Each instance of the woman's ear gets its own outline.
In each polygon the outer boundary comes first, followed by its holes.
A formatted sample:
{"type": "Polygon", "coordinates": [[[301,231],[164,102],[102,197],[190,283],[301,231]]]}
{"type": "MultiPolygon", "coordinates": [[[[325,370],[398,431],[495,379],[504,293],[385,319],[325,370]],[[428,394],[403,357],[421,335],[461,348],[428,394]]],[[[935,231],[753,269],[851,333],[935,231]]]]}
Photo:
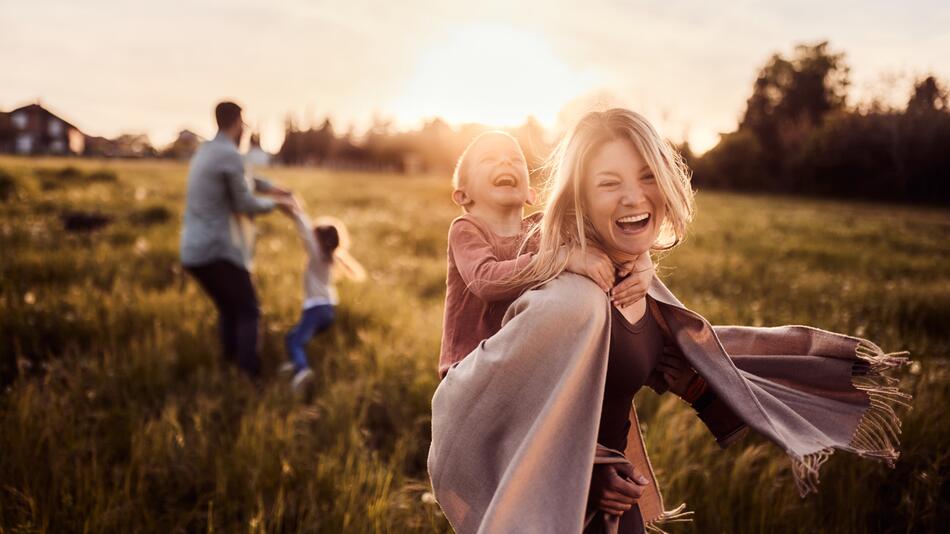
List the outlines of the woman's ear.
{"type": "Polygon", "coordinates": [[[528,187],[528,194],[526,204],[530,206],[534,206],[537,198],[537,191],[532,187],[528,187]]]}
{"type": "Polygon", "coordinates": [[[459,189],[455,189],[452,193],[452,200],[458,205],[463,208],[471,204],[472,200],[463,190],[459,189]]]}

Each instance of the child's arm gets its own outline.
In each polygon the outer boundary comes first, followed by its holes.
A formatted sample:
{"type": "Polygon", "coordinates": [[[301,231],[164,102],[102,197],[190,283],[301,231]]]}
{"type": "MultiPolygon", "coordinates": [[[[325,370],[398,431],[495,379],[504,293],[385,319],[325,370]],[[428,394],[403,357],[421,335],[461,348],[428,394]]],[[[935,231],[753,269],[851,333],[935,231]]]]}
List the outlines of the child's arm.
{"type": "Polygon", "coordinates": [[[495,255],[493,248],[484,234],[473,224],[462,219],[452,225],[449,232],[449,252],[454,258],[456,267],[468,289],[478,298],[489,303],[516,298],[525,288],[511,285],[503,282],[527,266],[531,261],[533,254],[527,253],[510,260],[501,260],[495,255]]]}
{"type": "Polygon", "coordinates": [[[629,268],[630,272],[629,277],[622,273],[620,273],[627,276],[610,291],[612,301],[616,306],[623,308],[643,298],[649,288],[655,273],[655,267],[648,251],[639,256],[632,264],[628,264],[625,268],[629,268]]]}
{"type": "MultiPolygon", "coordinates": [[[[614,281],[615,268],[607,254],[595,247],[588,246],[586,252],[576,248],[569,253],[565,270],[588,277],[598,285],[605,292],[610,291],[614,281]]],[[[561,250],[567,250],[563,246],[561,250]]]]}
{"type": "Polygon", "coordinates": [[[312,223],[308,216],[300,209],[294,209],[291,217],[294,223],[297,232],[303,243],[305,249],[310,257],[318,257],[322,254],[320,250],[312,229],[312,223]]]}

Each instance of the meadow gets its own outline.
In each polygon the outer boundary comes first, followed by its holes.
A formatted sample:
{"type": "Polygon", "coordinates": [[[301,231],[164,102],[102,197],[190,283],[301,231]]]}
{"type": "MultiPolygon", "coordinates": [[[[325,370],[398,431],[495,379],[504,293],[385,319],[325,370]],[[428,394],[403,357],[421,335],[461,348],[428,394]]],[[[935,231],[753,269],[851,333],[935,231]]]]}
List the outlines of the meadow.
{"type": "MultiPolygon", "coordinates": [[[[282,337],[299,316],[304,255],[288,219],[277,213],[260,216],[255,275],[263,310],[264,386],[258,387],[221,361],[216,341],[214,307],[178,265],[178,241],[187,167],[182,163],[0,158],[0,499],[0,532],[448,532],[449,527],[429,493],[425,465],[429,433],[429,402],[436,385],[445,274],[446,231],[456,214],[446,176],[401,176],[290,168],[270,169],[271,178],[298,191],[311,215],[331,214],[347,222],[353,238],[352,252],[370,271],[367,283],[341,282],[337,325],[308,346],[318,378],[309,394],[296,398],[274,372],[284,358],[282,337]]],[[[660,259],[660,274],[682,301],[717,324],[806,324],[869,338],[891,351],[908,350],[915,361],[899,373],[903,388],[915,395],[913,411],[903,411],[903,454],[895,469],[836,453],[824,467],[819,494],[799,499],[782,451],[754,435],[721,451],[689,408],[674,398],[642,391],[637,399],[653,462],[669,505],[685,501],[696,514],[694,523],[670,525],[671,532],[927,532],[943,530],[950,519],[950,428],[944,411],[950,399],[950,212],[936,209],[699,191],[697,219],[685,244],[660,259]]]]}

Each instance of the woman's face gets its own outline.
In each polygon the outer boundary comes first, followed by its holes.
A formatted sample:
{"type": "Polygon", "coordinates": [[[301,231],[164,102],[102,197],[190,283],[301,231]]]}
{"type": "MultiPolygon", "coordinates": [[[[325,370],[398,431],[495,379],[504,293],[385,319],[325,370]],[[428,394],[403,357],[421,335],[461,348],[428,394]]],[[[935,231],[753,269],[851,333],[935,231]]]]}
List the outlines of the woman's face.
{"type": "Polygon", "coordinates": [[[665,203],[663,195],[651,170],[631,142],[624,140],[614,140],[602,146],[594,155],[587,166],[582,187],[582,193],[586,214],[607,252],[617,262],[627,261],[649,250],[657,238],[660,226],[665,217],[665,203]]]}

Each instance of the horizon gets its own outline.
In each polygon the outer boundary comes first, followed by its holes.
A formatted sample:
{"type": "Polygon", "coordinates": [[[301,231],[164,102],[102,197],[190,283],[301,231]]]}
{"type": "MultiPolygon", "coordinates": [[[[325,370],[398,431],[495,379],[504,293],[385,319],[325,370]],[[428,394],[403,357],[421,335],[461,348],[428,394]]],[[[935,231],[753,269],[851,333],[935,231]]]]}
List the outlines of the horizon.
{"type": "Polygon", "coordinates": [[[453,126],[475,122],[494,127],[517,127],[531,116],[555,134],[591,106],[619,105],[634,108],[654,120],[663,135],[676,142],[687,141],[698,154],[716,145],[719,133],[735,130],[758,71],[775,52],[788,56],[796,44],[829,40],[832,51],[843,52],[851,69],[850,104],[876,98],[893,105],[905,102],[913,79],[928,74],[950,80],[950,62],[939,52],[950,48],[950,37],[943,30],[950,21],[950,6],[924,0],[914,10],[879,2],[850,7],[813,2],[758,7],[746,2],[718,9],[695,2],[622,4],[586,1],[582,9],[564,1],[555,7],[490,2],[477,13],[457,1],[430,7],[417,0],[394,6],[358,2],[330,6],[299,0],[276,7],[244,0],[221,8],[207,1],[156,6],[147,18],[113,0],[98,0],[79,6],[59,0],[0,5],[4,29],[0,38],[0,58],[9,67],[0,73],[0,109],[7,111],[38,101],[92,137],[145,133],[155,147],[167,145],[185,128],[207,138],[214,134],[213,105],[228,98],[244,107],[246,123],[261,133],[263,148],[275,153],[282,143],[285,119],[292,115],[303,129],[329,118],[337,131],[364,132],[377,120],[391,121],[397,129],[409,131],[438,116],[453,126]],[[820,21],[806,15],[822,12],[820,21]]]}

